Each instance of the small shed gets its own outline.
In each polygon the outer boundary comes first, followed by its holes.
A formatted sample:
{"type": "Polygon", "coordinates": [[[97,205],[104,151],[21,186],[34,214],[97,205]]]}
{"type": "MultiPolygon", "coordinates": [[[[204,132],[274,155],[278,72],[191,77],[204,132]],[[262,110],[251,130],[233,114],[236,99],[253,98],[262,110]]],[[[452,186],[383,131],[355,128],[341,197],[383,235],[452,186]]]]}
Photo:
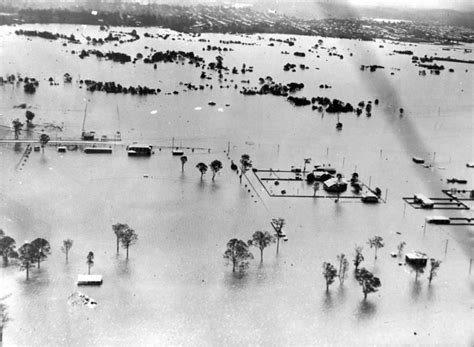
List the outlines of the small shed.
{"type": "Polygon", "coordinates": [[[103,281],[102,275],[78,275],[77,284],[78,285],[100,285],[104,282],[103,281]]]}
{"type": "Polygon", "coordinates": [[[422,267],[427,265],[428,257],[426,254],[418,251],[413,252],[405,254],[405,259],[407,263],[417,266],[422,266],[422,267]]]}
{"type": "Polygon", "coordinates": [[[450,224],[450,220],[448,217],[442,216],[428,216],[424,218],[427,223],[436,224],[450,224]]]}
{"type": "Polygon", "coordinates": [[[336,178],[332,178],[325,181],[324,181],[323,185],[325,190],[329,192],[340,193],[345,192],[347,189],[347,182],[340,180],[336,178]]]}

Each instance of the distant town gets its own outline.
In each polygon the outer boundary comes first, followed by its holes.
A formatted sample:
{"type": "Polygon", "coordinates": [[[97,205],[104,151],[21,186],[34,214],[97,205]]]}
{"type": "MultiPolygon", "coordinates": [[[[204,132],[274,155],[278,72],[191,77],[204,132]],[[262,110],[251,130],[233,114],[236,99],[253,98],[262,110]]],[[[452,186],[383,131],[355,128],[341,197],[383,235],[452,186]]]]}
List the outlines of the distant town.
{"type": "Polygon", "coordinates": [[[146,5],[132,4],[116,8],[104,4],[96,10],[85,7],[51,8],[21,8],[9,5],[0,6],[0,25],[9,25],[31,23],[47,23],[80,24],[111,26],[130,26],[135,27],[158,26],[182,32],[195,33],[217,32],[222,33],[243,33],[247,34],[266,33],[300,35],[309,35],[371,41],[377,39],[408,42],[421,42],[450,45],[474,42],[474,29],[467,27],[450,25],[442,22],[429,22],[405,20],[389,20],[351,17],[346,18],[302,19],[277,13],[273,11],[258,11],[250,7],[201,5],[195,6],[157,5],[146,5]]]}

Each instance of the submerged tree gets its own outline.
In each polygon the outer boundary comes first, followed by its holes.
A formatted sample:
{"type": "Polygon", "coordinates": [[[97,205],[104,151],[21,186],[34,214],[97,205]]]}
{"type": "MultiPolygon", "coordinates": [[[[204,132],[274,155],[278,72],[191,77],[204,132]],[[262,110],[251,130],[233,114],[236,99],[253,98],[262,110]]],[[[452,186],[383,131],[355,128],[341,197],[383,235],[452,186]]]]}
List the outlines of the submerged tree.
{"type": "Polygon", "coordinates": [[[12,237],[8,236],[2,236],[4,237],[0,237],[0,254],[3,259],[3,261],[6,265],[9,261],[9,258],[16,258],[18,255],[16,251],[15,252],[16,243],[14,239],[12,237]]]}
{"type": "Polygon", "coordinates": [[[66,264],[68,261],[68,256],[69,252],[73,245],[73,240],[69,239],[65,239],[67,240],[63,240],[63,247],[62,245],[61,250],[64,254],[65,252],[66,260],[66,264]]]}
{"type": "Polygon", "coordinates": [[[383,238],[379,236],[374,236],[373,238],[369,239],[367,243],[369,244],[371,248],[375,248],[375,259],[377,259],[377,250],[380,248],[384,247],[383,238]]]}
{"type": "Polygon", "coordinates": [[[338,275],[341,286],[342,285],[344,284],[345,276],[346,278],[346,273],[349,267],[349,262],[346,257],[345,254],[341,253],[340,255],[337,255],[337,259],[339,263],[339,268],[338,275]]]}
{"type": "Polygon", "coordinates": [[[251,246],[257,247],[260,249],[261,257],[261,264],[263,261],[263,250],[267,247],[272,243],[275,243],[275,237],[273,236],[267,231],[261,232],[263,231],[257,231],[252,235],[252,239],[248,241],[248,245],[251,246]]]}
{"type": "Polygon", "coordinates": [[[113,230],[116,237],[116,249],[118,255],[119,253],[119,245],[121,236],[124,230],[128,229],[130,227],[126,224],[118,223],[113,225],[112,226],[113,230]]]}
{"type": "Polygon", "coordinates": [[[40,139],[41,147],[44,154],[44,147],[50,140],[50,139],[49,135],[48,135],[44,133],[40,135],[40,139]]]}
{"type": "Polygon", "coordinates": [[[403,250],[406,244],[406,242],[402,241],[404,242],[402,242],[397,246],[398,252],[399,257],[401,257],[403,252],[403,250]]]}
{"type": "Polygon", "coordinates": [[[429,285],[431,285],[431,282],[434,277],[437,276],[437,272],[440,266],[441,262],[440,260],[436,260],[433,258],[431,258],[430,261],[430,269],[428,278],[429,280],[429,285]]]}
{"type": "Polygon", "coordinates": [[[277,246],[277,255],[279,251],[279,247],[280,239],[282,234],[283,228],[286,223],[285,224],[285,219],[281,218],[276,218],[272,219],[272,224],[276,232],[277,246]]]}
{"type": "Polygon", "coordinates": [[[51,254],[51,252],[50,245],[48,241],[42,238],[37,238],[31,242],[31,244],[34,248],[35,256],[37,262],[38,268],[39,270],[40,266],[40,262],[46,259],[49,254],[51,254]]]}
{"type": "Polygon", "coordinates": [[[200,171],[201,175],[201,181],[203,177],[203,175],[207,172],[208,166],[204,163],[200,162],[200,163],[197,164],[196,167],[200,171]]]}
{"type": "Polygon", "coordinates": [[[227,244],[227,249],[224,254],[224,258],[229,264],[231,261],[233,268],[233,273],[238,268],[240,273],[243,274],[248,267],[249,261],[251,259],[253,259],[253,255],[249,250],[248,245],[244,241],[233,238],[227,244]]]}
{"type": "Polygon", "coordinates": [[[326,281],[326,289],[327,293],[329,290],[329,286],[334,282],[336,277],[337,277],[337,271],[335,267],[331,264],[328,262],[324,262],[323,265],[323,275],[326,281]]]}
{"type": "Polygon", "coordinates": [[[415,273],[415,282],[417,282],[419,275],[424,273],[424,270],[426,266],[426,263],[422,261],[413,261],[409,263],[406,263],[412,268],[415,273]]]}
{"type": "Polygon", "coordinates": [[[17,117],[16,119],[12,121],[12,124],[14,132],[14,137],[16,140],[18,139],[20,134],[21,134],[21,130],[23,126],[23,124],[17,117]]]}
{"type": "Polygon", "coordinates": [[[242,154],[241,157],[240,161],[241,165],[241,169],[242,173],[245,173],[248,169],[252,167],[252,161],[250,160],[250,156],[247,154],[242,154]]]}
{"type": "Polygon", "coordinates": [[[29,110],[27,110],[25,114],[27,127],[32,127],[33,125],[32,120],[34,119],[35,115],[34,113],[29,110]]]}
{"type": "Polygon", "coordinates": [[[364,257],[362,253],[363,247],[361,246],[356,246],[355,248],[355,252],[354,256],[353,263],[355,267],[355,271],[357,271],[359,266],[364,259],[364,257]]]}
{"type": "Polygon", "coordinates": [[[215,160],[210,163],[210,166],[212,173],[213,171],[212,181],[214,181],[216,173],[220,171],[223,167],[222,163],[218,160],[215,160]]]}
{"type": "Polygon", "coordinates": [[[362,290],[364,295],[364,301],[367,297],[367,294],[372,293],[378,291],[378,289],[381,285],[381,282],[379,278],[375,276],[369,271],[364,268],[360,268],[362,269],[356,271],[356,279],[361,286],[362,286],[362,290]]]}
{"type": "Polygon", "coordinates": [[[91,268],[94,264],[94,253],[91,251],[90,251],[87,256],[86,259],[86,263],[88,267],[88,273],[90,276],[90,270],[91,268]]]}
{"type": "Polygon", "coordinates": [[[127,228],[122,231],[122,232],[120,236],[120,241],[122,245],[123,248],[126,249],[126,259],[128,259],[129,251],[129,247],[134,244],[135,244],[138,239],[138,236],[133,228],[127,228]]]}
{"type": "Polygon", "coordinates": [[[184,155],[180,157],[180,159],[182,167],[182,172],[184,172],[184,166],[188,159],[187,160],[187,156],[184,156],[184,155]]]}
{"type": "Polygon", "coordinates": [[[26,279],[29,280],[29,272],[30,268],[34,267],[34,263],[36,262],[36,254],[34,246],[29,243],[24,243],[18,250],[20,271],[22,270],[26,270],[26,279]]]}

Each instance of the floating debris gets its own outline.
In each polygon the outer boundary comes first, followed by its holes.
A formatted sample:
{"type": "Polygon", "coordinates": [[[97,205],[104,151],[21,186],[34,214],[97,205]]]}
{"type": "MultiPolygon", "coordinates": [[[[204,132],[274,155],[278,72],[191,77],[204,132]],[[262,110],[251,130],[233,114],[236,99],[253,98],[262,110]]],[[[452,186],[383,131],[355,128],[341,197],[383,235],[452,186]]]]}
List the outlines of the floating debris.
{"type": "Polygon", "coordinates": [[[85,294],[80,292],[75,292],[70,295],[68,299],[68,303],[72,306],[79,306],[79,305],[83,306],[87,306],[90,308],[94,308],[97,306],[97,302],[85,294]]]}

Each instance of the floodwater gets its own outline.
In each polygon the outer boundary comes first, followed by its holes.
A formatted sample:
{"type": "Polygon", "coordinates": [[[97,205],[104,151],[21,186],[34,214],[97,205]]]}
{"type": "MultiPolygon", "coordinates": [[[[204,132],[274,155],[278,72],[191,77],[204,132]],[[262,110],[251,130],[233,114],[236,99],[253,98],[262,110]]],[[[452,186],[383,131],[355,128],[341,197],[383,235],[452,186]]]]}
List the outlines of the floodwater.
{"type": "MultiPolygon", "coordinates": [[[[63,132],[49,131],[52,139],[79,137],[87,103],[86,129],[111,138],[119,130],[124,144],[113,145],[113,155],[88,155],[79,150],[59,154],[54,146],[46,146],[44,153],[33,152],[23,165],[17,166],[26,145],[0,144],[0,227],[20,244],[40,236],[50,241],[52,253],[40,268],[32,270],[29,282],[15,265],[0,267],[0,296],[8,306],[9,318],[3,334],[4,345],[206,345],[435,344],[472,345],[472,277],[469,273],[474,227],[424,225],[425,216],[436,214],[472,218],[472,211],[453,210],[439,211],[415,210],[401,199],[419,192],[431,197],[443,197],[441,189],[450,188],[445,179],[453,177],[469,179],[465,189],[472,189],[473,171],[464,165],[473,160],[473,74],[470,64],[446,63],[441,75],[419,76],[410,56],[389,54],[395,49],[411,49],[417,56],[446,54],[439,45],[404,46],[387,43],[331,39],[324,39],[323,47],[335,47],[344,59],[329,55],[326,49],[308,53],[318,38],[298,36],[294,47],[276,42],[274,47],[268,46],[271,35],[254,36],[202,35],[208,42],[175,33],[167,40],[143,37],[143,32],[162,33],[166,30],[139,28],[142,39],[115,47],[109,43],[96,49],[119,51],[134,55],[149,48],[192,51],[211,62],[218,53],[201,50],[208,44],[219,45],[219,39],[252,42],[255,46],[227,45],[235,51],[222,53],[225,66],[253,66],[254,73],[224,76],[234,80],[230,88],[220,88],[215,72],[208,82],[215,88],[185,92],[179,82],[200,84],[200,69],[188,64],[158,64],[157,69],[138,61],[136,65],[99,61],[93,56],[81,60],[69,50],[94,47],[83,45],[62,46],[62,42],[15,36],[13,27],[1,27],[0,32],[0,76],[19,73],[41,80],[35,95],[24,95],[22,87],[0,86],[0,125],[9,125],[14,118],[24,118],[24,111],[12,107],[26,102],[36,114],[37,128],[21,137],[37,138],[45,123],[63,126],[63,132]],[[292,166],[303,167],[303,158],[312,158],[312,164],[332,164],[348,177],[356,170],[363,181],[381,189],[388,202],[370,206],[351,199],[270,198],[250,171],[240,184],[225,152],[229,145],[231,158],[237,163],[242,153],[249,153],[256,168],[288,169],[292,166]],[[232,86],[258,86],[258,78],[269,76],[280,83],[302,82],[306,85],[296,96],[327,96],[357,105],[358,101],[380,99],[371,117],[342,114],[343,131],[336,131],[336,116],[293,106],[282,98],[271,96],[242,96],[232,86]],[[230,238],[249,239],[255,230],[270,230],[270,219],[277,217],[286,218],[289,241],[266,249],[262,265],[256,248],[246,276],[234,276],[222,257],[230,238]],[[322,273],[322,262],[336,263],[336,254],[345,253],[351,261],[354,245],[364,245],[365,267],[381,279],[382,287],[365,301],[351,267],[343,287],[334,282],[327,294],[322,273]],[[417,282],[402,259],[389,256],[401,241],[407,242],[406,251],[419,250],[443,262],[430,287],[424,273],[417,282]],[[163,89],[159,96],[138,96],[89,93],[77,83],[77,79],[111,80],[127,85],[143,85],[163,89]],[[70,306],[67,299],[77,289],[76,276],[87,271],[86,256],[89,251],[96,253],[92,273],[104,275],[103,286],[78,288],[99,303],[96,308],[70,306]],[[180,160],[167,149],[157,150],[151,158],[128,158],[124,146],[134,141],[169,147],[174,136],[176,145],[205,149],[185,152],[189,159],[182,174],[180,160]],[[122,249],[117,257],[113,223],[127,223],[137,231],[140,240],[131,248],[128,262],[122,249]],[[202,181],[195,164],[220,159],[225,165],[213,183],[209,172],[202,181]],[[386,241],[376,260],[366,241],[377,234],[386,241]],[[66,237],[75,240],[67,265],[59,248],[66,237]],[[307,64],[307,71],[283,72],[284,63],[307,64]],[[386,67],[373,73],[358,69],[361,64],[377,64],[386,67]],[[421,156],[434,165],[428,169],[412,162],[412,156],[421,156]],[[63,85],[61,77],[68,71],[73,77],[73,84],[63,85]],[[306,51],[305,58],[292,56],[293,51],[306,51]],[[60,82],[56,87],[47,83],[49,76],[60,82]],[[332,85],[332,89],[319,89],[320,84],[332,85]],[[177,89],[179,95],[164,95],[177,89]]],[[[104,37],[97,27],[30,25],[25,28],[83,36],[104,37]]],[[[307,190],[304,183],[282,183],[282,189],[307,190]]],[[[471,60],[473,55],[450,50],[449,55],[471,60]]],[[[12,132],[0,126],[1,138],[13,138],[12,132]]]]}

